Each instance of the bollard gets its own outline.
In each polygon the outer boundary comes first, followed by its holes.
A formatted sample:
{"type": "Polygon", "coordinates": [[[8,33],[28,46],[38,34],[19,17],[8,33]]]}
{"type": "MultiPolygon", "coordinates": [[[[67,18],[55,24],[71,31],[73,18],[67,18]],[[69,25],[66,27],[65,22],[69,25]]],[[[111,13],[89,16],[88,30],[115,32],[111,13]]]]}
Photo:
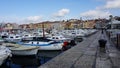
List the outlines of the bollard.
{"type": "Polygon", "coordinates": [[[76,45],[75,40],[71,40],[69,44],[72,46],[75,46],[76,45]]]}
{"type": "Polygon", "coordinates": [[[100,52],[105,53],[106,53],[106,52],[105,48],[106,44],[107,41],[105,39],[101,39],[97,42],[99,42],[100,52]]]}
{"type": "Polygon", "coordinates": [[[105,39],[101,39],[97,42],[99,42],[99,47],[104,48],[105,48],[107,41],[105,39]]]}

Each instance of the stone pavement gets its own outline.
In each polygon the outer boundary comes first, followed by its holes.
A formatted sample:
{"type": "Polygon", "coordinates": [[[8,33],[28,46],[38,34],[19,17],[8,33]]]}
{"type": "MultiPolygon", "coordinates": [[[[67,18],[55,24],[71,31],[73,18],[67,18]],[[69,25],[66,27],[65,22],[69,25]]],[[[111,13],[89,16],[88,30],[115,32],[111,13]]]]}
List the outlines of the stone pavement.
{"type": "Polygon", "coordinates": [[[98,41],[102,36],[101,37],[101,33],[100,31],[95,34],[89,37],[77,45],[66,51],[57,56],[46,63],[40,66],[39,68],[120,68],[120,52],[112,45],[111,44],[105,33],[103,34],[103,38],[107,40],[106,48],[104,49],[105,48],[100,48],[99,45],[98,41]]]}

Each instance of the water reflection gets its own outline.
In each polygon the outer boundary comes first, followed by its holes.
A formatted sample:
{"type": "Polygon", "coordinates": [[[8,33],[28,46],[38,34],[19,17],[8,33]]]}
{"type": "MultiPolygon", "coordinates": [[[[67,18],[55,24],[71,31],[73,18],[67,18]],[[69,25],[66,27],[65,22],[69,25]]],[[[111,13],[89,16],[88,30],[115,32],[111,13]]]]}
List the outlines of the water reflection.
{"type": "Polygon", "coordinates": [[[22,68],[25,67],[37,67],[41,65],[41,63],[39,61],[41,60],[39,58],[28,56],[29,57],[25,56],[24,57],[20,56],[15,57],[17,56],[15,56],[11,58],[11,62],[9,63],[11,63],[10,67],[19,66],[22,68]]]}

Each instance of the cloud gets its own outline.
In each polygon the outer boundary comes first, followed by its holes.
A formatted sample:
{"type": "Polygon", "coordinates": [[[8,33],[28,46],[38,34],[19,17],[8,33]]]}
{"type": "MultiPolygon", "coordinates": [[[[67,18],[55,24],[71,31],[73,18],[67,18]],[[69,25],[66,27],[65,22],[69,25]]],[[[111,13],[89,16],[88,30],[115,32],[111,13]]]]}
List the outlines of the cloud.
{"type": "Polygon", "coordinates": [[[88,11],[80,14],[80,15],[87,18],[93,18],[91,19],[100,18],[105,18],[110,17],[108,16],[112,14],[111,13],[107,11],[105,12],[106,11],[96,10],[90,10],[88,11]]]}
{"type": "Polygon", "coordinates": [[[1,18],[0,22],[6,22],[6,23],[8,22],[11,23],[9,22],[13,23],[17,22],[22,19],[16,16],[0,16],[0,20],[1,18]]]}
{"type": "Polygon", "coordinates": [[[71,11],[68,9],[62,9],[60,10],[56,13],[52,14],[56,17],[63,17],[71,11]]]}
{"type": "Polygon", "coordinates": [[[96,7],[96,9],[102,10],[105,9],[120,9],[120,0],[100,0],[105,2],[105,4],[104,5],[96,7]]]}
{"type": "Polygon", "coordinates": [[[120,8],[120,0],[107,0],[107,1],[104,7],[105,8],[111,9],[116,8],[120,8]]]}
{"type": "Polygon", "coordinates": [[[23,17],[10,16],[6,16],[2,17],[0,15],[0,20],[1,18],[0,22],[6,22],[7,24],[7,22],[11,23],[24,24],[33,23],[37,23],[43,21],[42,17],[43,19],[43,16],[33,16],[25,17],[21,18],[23,17]]]}
{"type": "Polygon", "coordinates": [[[26,18],[25,21],[31,23],[36,23],[41,21],[43,17],[41,16],[30,16],[26,18]]]}

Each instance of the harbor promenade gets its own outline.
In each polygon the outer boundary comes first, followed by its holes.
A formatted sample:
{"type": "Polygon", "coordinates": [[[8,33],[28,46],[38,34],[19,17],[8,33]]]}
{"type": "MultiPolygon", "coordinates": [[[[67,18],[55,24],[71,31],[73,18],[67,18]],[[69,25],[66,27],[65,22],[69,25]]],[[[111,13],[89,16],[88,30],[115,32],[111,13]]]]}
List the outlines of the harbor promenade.
{"type": "Polygon", "coordinates": [[[107,37],[105,31],[102,35],[100,30],[99,32],[98,30],[98,32],[93,35],[92,35],[80,43],[70,49],[69,49],[66,51],[65,51],[57,56],[46,63],[40,66],[39,68],[120,68],[120,51],[115,48],[115,47],[110,41],[107,37]],[[102,38],[105,38],[103,39],[107,40],[106,47],[104,48],[100,48],[99,45],[98,40],[102,38]]]}

